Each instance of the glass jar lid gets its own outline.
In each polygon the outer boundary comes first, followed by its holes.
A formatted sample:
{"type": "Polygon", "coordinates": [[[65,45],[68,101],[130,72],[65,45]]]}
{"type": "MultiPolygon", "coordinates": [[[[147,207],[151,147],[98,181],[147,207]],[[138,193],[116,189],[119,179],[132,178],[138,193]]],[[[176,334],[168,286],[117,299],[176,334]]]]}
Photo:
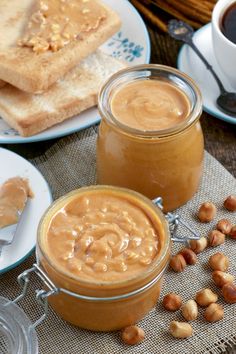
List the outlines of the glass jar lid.
{"type": "Polygon", "coordinates": [[[36,332],[30,320],[23,310],[15,303],[3,297],[0,297],[0,354],[38,354],[38,341],[36,332]]]}

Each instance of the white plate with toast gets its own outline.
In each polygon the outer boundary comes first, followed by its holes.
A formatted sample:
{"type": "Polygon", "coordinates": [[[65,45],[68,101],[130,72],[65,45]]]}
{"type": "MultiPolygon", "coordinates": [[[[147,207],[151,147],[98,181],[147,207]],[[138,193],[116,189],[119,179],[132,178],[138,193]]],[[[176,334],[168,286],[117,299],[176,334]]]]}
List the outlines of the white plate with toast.
{"type": "Polygon", "coordinates": [[[5,167],[1,169],[0,180],[0,185],[10,178],[19,176],[28,179],[30,187],[34,195],[34,198],[29,198],[18,228],[12,244],[8,246],[3,247],[2,253],[0,257],[0,274],[1,274],[15,267],[25,260],[30,255],[34,249],[36,244],[37,228],[42,215],[52,202],[52,196],[48,185],[46,181],[39,171],[30,163],[20,156],[6,149],[0,148],[0,165],[5,167]]]}
{"type": "MultiPolygon", "coordinates": [[[[120,31],[114,35],[104,44],[100,47],[104,53],[120,59],[124,61],[129,65],[135,65],[148,63],[150,59],[150,39],[145,24],[135,8],[130,3],[128,0],[103,0],[103,2],[112,8],[120,16],[122,23],[120,31]]],[[[48,140],[64,136],[86,128],[101,121],[100,119],[97,108],[90,108],[83,112],[38,134],[27,137],[20,136],[18,132],[10,127],[4,120],[0,118],[0,144],[17,143],[24,143],[48,140]]],[[[17,101],[9,101],[8,104],[14,114],[17,113],[17,110],[25,107],[19,105],[20,108],[18,108],[17,101]]],[[[25,101],[23,96],[23,99],[19,99],[19,103],[25,101]]],[[[58,112],[62,112],[59,107],[58,112]]]]}

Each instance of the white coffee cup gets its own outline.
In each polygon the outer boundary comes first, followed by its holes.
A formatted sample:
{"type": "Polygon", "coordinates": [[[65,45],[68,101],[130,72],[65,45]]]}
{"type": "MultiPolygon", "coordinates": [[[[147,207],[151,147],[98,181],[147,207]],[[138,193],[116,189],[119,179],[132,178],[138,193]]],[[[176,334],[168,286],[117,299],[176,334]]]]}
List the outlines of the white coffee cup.
{"type": "Polygon", "coordinates": [[[212,38],[214,51],[216,59],[221,69],[226,76],[228,80],[232,87],[236,89],[236,44],[227,39],[224,35],[221,30],[221,24],[222,18],[224,14],[227,9],[231,4],[236,2],[236,0],[219,0],[216,4],[213,11],[212,16],[212,38]]]}

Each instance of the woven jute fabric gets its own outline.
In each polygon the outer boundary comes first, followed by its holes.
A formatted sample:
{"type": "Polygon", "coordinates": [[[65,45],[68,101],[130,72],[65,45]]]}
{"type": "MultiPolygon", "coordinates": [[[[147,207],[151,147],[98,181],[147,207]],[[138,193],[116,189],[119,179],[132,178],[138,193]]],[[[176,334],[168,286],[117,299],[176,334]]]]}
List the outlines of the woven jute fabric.
{"type": "MultiPolygon", "coordinates": [[[[230,267],[229,272],[236,275],[236,242],[228,238],[225,244],[216,248],[209,248],[203,253],[199,255],[197,265],[187,267],[183,273],[177,274],[168,269],[166,273],[160,301],[156,306],[139,324],[145,331],[146,337],[145,341],[137,346],[127,346],[122,343],[118,332],[110,333],[97,333],[80,329],[69,324],[62,320],[50,309],[46,320],[37,329],[41,354],[54,354],[58,353],[67,354],[118,354],[122,353],[131,354],[135,353],[152,354],[156,353],[167,354],[173,353],[180,354],[192,354],[222,353],[227,347],[229,352],[234,353],[235,349],[229,349],[236,341],[236,305],[229,305],[224,302],[219,290],[215,287],[211,278],[211,271],[208,265],[209,256],[216,252],[221,251],[228,255],[230,259],[230,267]],[[194,335],[185,341],[172,338],[168,332],[170,320],[183,320],[180,312],[170,313],[164,310],[161,305],[161,300],[166,293],[175,292],[181,295],[184,301],[193,298],[199,289],[209,287],[219,294],[219,303],[223,305],[225,313],[223,321],[212,324],[205,322],[202,308],[197,320],[192,322],[194,335]]],[[[97,132],[95,126],[82,132],[74,134],[55,142],[42,156],[38,157],[32,161],[46,178],[52,190],[55,199],[74,189],[82,186],[96,183],[96,142],[97,132]]],[[[215,221],[208,224],[202,224],[197,221],[196,212],[200,204],[205,201],[212,201],[218,207],[217,220],[226,217],[235,223],[235,214],[227,212],[223,207],[222,203],[226,196],[236,192],[236,180],[212,157],[205,152],[205,159],[204,174],[199,191],[191,201],[177,211],[181,217],[196,229],[202,235],[206,235],[215,225],[215,221]]],[[[16,280],[18,274],[32,266],[36,256],[33,255],[15,269],[1,276],[0,281],[0,295],[13,299],[19,294],[20,290],[16,280]]],[[[41,315],[42,311],[35,301],[35,289],[42,287],[38,280],[33,278],[27,297],[19,303],[33,321],[41,315]]],[[[180,246],[173,243],[173,254],[177,251],[180,246]]],[[[188,231],[180,228],[179,232],[187,235],[188,231]]]]}

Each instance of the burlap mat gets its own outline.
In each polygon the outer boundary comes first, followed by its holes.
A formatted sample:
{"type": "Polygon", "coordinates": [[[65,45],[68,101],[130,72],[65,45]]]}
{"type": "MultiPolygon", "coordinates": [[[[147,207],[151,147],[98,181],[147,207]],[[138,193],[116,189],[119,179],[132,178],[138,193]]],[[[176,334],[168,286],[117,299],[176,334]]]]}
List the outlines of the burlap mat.
{"type": "MultiPolygon", "coordinates": [[[[168,333],[168,327],[171,320],[182,320],[180,312],[170,313],[163,310],[160,303],[138,324],[145,330],[146,340],[138,346],[130,347],[121,343],[119,333],[95,333],[74,327],[62,321],[51,309],[46,320],[37,329],[41,354],[101,354],[140,353],[151,354],[156,353],[167,354],[174,353],[179,354],[222,353],[229,345],[236,344],[236,305],[229,305],[223,302],[221,295],[219,302],[224,306],[225,312],[224,320],[210,325],[204,321],[201,309],[199,318],[192,323],[194,330],[194,336],[186,340],[178,340],[171,337],[168,333]]],[[[47,150],[45,154],[31,161],[36,165],[46,178],[51,186],[54,199],[78,187],[95,183],[95,170],[96,128],[93,127],[84,131],[59,140],[47,150]]],[[[212,157],[206,152],[205,157],[205,167],[203,180],[199,191],[192,201],[178,210],[180,215],[204,235],[214,226],[214,222],[206,225],[198,223],[195,217],[195,213],[200,203],[210,200],[216,204],[218,208],[217,220],[226,216],[235,223],[235,214],[226,212],[222,207],[222,202],[226,196],[236,192],[236,180],[212,157]]],[[[211,272],[207,264],[208,257],[217,251],[214,249],[209,249],[199,256],[198,265],[187,267],[186,271],[180,274],[176,274],[169,270],[166,274],[161,299],[166,293],[174,291],[180,294],[185,301],[194,297],[195,293],[201,288],[208,287],[220,294],[219,290],[214,286],[211,277],[211,272]]],[[[0,277],[0,295],[13,299],[20,292],[16,280],[17,275],[31,266],[35,259],[33,255],[19,267],[0,277]]],[[[20,303],[33,321],[39,317],[40,311],[34,300],[34,289],[40,286],[35,280],[27,297],[20,303]]],[[[216,249],[225,253],[230,257],[230,273],[236,275],[236,242],[228,239],[225,244],[216,249]]],[[[175,252],[178,246],[174,244],[172,252],[175,252]]],[[[232,353],[236,351],[227,349],[232,353]]]]}

